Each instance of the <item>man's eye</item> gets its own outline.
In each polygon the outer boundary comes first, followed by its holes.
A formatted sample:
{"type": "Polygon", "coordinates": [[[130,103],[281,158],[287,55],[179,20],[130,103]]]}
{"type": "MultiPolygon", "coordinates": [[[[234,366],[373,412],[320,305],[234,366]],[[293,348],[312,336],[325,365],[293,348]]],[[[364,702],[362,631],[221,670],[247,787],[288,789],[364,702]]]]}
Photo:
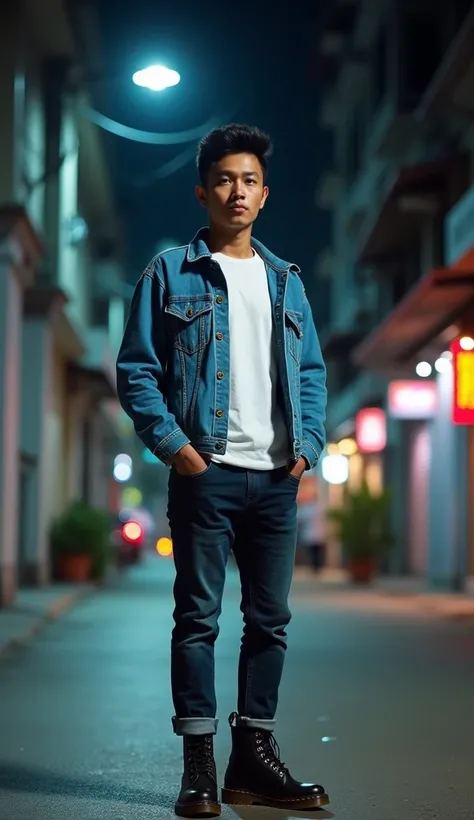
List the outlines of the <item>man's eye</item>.
{"type": "Polygon", "coordinates": [[[229,182],[229,178],[223,177],[219,179],[219,184],[223,184],[229,182]]]}
{"type": "Polygon", "coordinates": [[[256,182],[256,180],[252,178],[251,178],[246,181],[247,184],[255,184],[256,182]]]}

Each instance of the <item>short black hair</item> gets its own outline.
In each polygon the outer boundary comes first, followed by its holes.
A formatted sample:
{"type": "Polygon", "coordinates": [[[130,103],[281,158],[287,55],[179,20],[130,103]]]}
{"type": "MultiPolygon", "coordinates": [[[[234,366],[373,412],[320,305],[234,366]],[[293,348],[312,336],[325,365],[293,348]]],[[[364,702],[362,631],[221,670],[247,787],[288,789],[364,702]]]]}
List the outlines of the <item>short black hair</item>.
{"type": "Polygon", "coordinates": [[[257,127],[241,124],[230,124],[214,130],[206,135],[199,144],[196,163],[201,183],[205,185],[210,171],[213,165],[218,162],[225,156],[232,154],[246,153],[255,155],[259,161],[265,177],[268,169],[268,164],[267,160],[273,150],[271,141],[269,136],[257,127]]]}

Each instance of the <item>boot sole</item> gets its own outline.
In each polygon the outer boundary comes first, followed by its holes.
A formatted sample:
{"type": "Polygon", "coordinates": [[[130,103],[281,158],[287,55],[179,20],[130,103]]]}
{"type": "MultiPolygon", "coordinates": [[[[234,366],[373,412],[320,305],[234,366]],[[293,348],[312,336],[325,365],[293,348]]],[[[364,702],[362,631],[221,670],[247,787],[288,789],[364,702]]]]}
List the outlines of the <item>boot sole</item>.
{"type": "Polygon", "coordinates": [[[222,803],[229,805],[258,805],[280,809],[303,810],[322,807],[328,805],[330,801],[329,796],[325,794],[299,799],[292,798],[279,800],[267,797],[257,794],[240,790],[222,789],[222,803]]]}
{"type": "Polygon", "coordinates": [[[219,803],[207,802],[191,804],[183,804],[175,803],[175,814],[181,817],[193,818],[198,817],[202,818],[220,816],[221,814],[221,807],[219,803]]]}

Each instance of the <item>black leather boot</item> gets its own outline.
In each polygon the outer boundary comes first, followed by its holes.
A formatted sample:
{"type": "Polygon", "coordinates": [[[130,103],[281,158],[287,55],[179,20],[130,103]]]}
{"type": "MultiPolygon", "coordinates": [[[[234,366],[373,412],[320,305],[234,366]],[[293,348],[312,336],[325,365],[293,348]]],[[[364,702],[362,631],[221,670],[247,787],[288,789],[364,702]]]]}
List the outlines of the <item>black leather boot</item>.
{"type": "Polygon", "coordinates": [[[293,779],[285,765],[281,762],[279,748],[271,732],[233,725],[237,716],[234,712],[229,718],[232,734],[232,750],[225,777],[222,793],[222,802],[231,805],[261,805],[281,809],[305,810],[324,806],[329,803],[329,798],[322,786],[308,783],[301,783],[293,779]]]}
{"type": "Polygon", "coordinates": [[[180,794],[175,805],[175,813],[182,817],[213,817],[221,814],[221,808],[219,804],[216,771],[213,750],[213,735],[190,735],[183,737],[184,770],[180,794]]]}

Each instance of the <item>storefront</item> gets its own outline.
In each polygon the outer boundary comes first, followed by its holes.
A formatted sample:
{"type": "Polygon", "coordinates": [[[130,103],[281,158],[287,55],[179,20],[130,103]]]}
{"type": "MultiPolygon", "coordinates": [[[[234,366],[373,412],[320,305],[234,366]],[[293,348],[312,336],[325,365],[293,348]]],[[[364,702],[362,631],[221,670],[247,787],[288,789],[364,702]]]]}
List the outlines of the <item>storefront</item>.
{"type": "Polygon", "coordinates": [[[391,398],[389,389],[387,412],[389,416],[387,447],[389,481],[394,491],[394,523],[398,528],[399,549],[394,571],[409,572],[426,577],[429,585],[436,588],[464,589],[474,570],[474,311],[474,188],[471,188],[448,214],[446,220],[445,267],[429,271],[397,306],[385,322],[374,331],[355,351],[355,360],[361,366],[381,372],[393,373],[396,369],[406,381],[396,383],[397,399],[391,398]],[[456,360],[454,352],[458,349],[462,355],[456,360]],[[406,409],[400,410],[400,400],[406,409]]]}
{"type": "MultiPolygon", "coordinates": [[[[346,492],[357,492],[365,482],[372,494],[376,495],[382,492],[384,485],[386,434],[386,414],[382,408],[369,407],[358,410],[354,418],[344,423],[344,435],[328,443],[321,468],[321,483],[320,498],[324,509],[338,508],[344,505],[346,492]]],[[[326,568],[330,570],[340,570],[344,564],[341,546],[333,535],[332,526],[327,526],[326,568]]]]}
{"type": "Polygon", "coordinates": [[[465,482],[466,532],[466,543],[463,563],[469,579],[474,580],[474,344],[469,341],[474,338],[474,309],[472,301],[474,294],[474,184],[458,202],[447,216],[445,236],[446,254],[447,261],[454,276],[469,280],[471,284],[471,299],[461,316],[458,324],[460,333],[465,334],[464,350],[454,346],[454,350],[461,354],[454,363],[452,412],[453,419],[464,428],[465,462],[463,461],[465,482]]]}
{"type": "Polygon", "coordinates": [[[389,439],[392,448],[398,446],[399,450],[396,468],[392,474],[392,483],[397,484],[396,503],[394,518],[398,523],[399,547],[400,553],[398,562],[401,569],[411,575],[423,577],[428,572],[429,514],[429,478],[433,455],[433,440],[430,422],[437,410],[438,396],[436,380],[432,379],[393,380],[389,383],[387,393],[387,413],[389,421],[389,439]]]}

